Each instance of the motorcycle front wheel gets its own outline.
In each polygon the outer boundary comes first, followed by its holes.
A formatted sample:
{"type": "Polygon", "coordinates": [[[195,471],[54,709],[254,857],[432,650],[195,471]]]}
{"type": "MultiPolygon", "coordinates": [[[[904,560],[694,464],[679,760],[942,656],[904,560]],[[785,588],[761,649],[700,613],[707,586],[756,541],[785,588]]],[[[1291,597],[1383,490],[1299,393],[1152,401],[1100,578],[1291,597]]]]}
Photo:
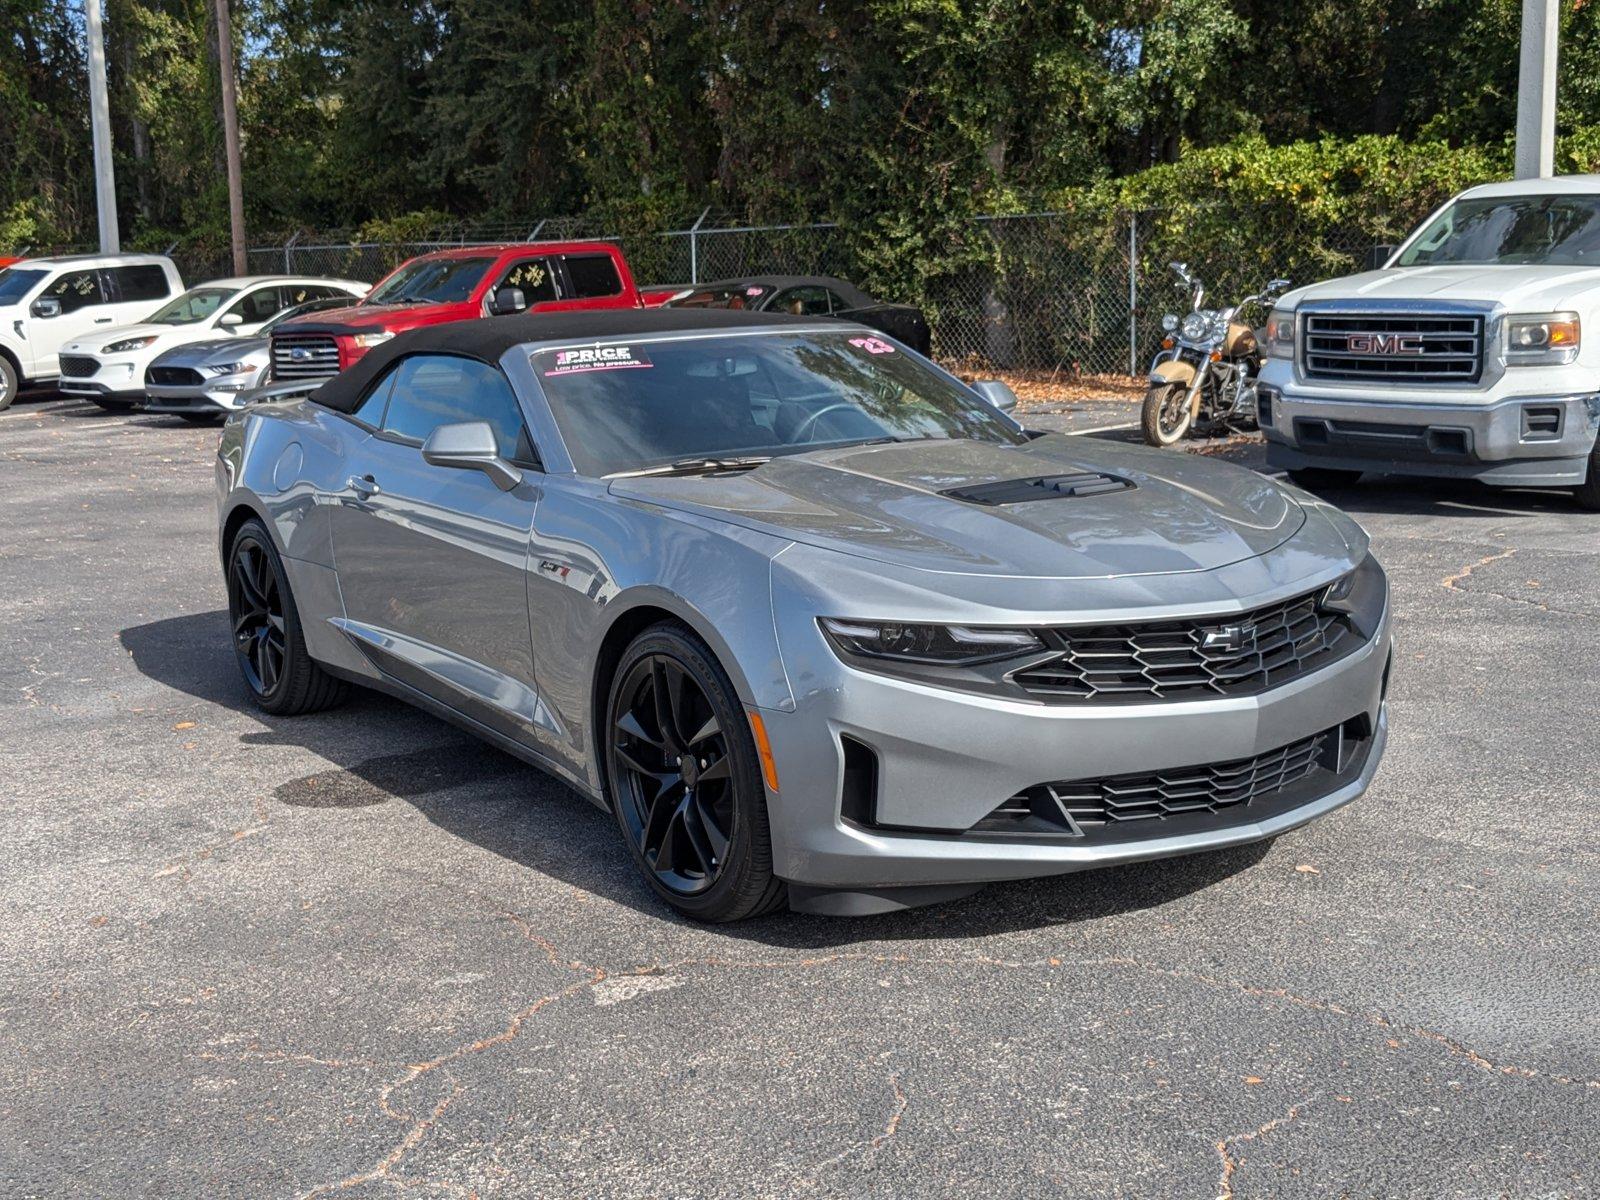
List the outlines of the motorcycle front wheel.
{"type": "Polygon", "coordinates": [[[1144,438],[1151,446],[1166,447],[1175,444],[1189,432],[1193,414],[1188,403],[1188,388],[1185,384],[1159,382],[1149,385],[1143,404],[1141,420],[1141,427],[1144,438]]]}

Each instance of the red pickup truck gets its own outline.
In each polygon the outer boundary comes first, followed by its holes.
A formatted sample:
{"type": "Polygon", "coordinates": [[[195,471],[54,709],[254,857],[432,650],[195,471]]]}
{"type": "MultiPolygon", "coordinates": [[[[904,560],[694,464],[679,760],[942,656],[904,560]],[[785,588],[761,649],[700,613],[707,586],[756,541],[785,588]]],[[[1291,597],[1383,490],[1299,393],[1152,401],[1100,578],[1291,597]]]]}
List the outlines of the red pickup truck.
{"type": "Polygon", "coordinates": [[[274,382],[318,378],[339,374],[374,346],[407,330],[431,324],[530,311],[555,311],[641,307],[641,300],[625,258],[616,246],[601,242],[549,242],[467,247],[413,257],[379,281],[359,304],[282,322],[271,334],[271,372],[274,382]]]}

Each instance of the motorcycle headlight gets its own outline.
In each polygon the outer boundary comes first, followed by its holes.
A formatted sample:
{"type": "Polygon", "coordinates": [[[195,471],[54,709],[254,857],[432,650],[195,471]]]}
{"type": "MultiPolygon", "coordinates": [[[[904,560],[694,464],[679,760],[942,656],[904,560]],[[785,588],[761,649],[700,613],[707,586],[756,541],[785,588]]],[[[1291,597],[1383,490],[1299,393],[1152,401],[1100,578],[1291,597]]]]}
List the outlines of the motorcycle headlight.
{"type": "Polygon", "coordinates": [[[1578,315],[1574,311],[1557,313],[1508,316],[1505,320],[1504,357],[1507,365],[1538,365],[1567,364],[1576,360],[1581,342],[1581,329],[1578,315]]]}
{"type": "Polygon", "coordinates": [[[1295,330],[1295,315],[1292,310],[1274,309],[1269,316],[1267,324],[1267,352],[1270,357],[1287,359],[1293,357],[1295,330]]]}
{"type": "Polygon", "coordinates": [[[982,628],[963,626],[821,618],[820,625],[837,651],[853,656],[914,663],[957,666],[977,665],[1006,659],[1042,649],[1039,639],[1026,629],[982,628]]]}
{"type": "Polygon", "coordinates": [[[1166,333],[1171,333],[1178,329],[1179,325],[1179,318],[1174,313],[1167,313],[1162,316],[1160,324],[1162,330],[1166,333]]]}
{"type": "Polygon", "coordinates": [[[1212,314],[1205,312],[1192,312],[1183,318],[1179,327],[1180,336],[1185,340],[1192,342],[1202,342],[1210,339],[1212,328],[1212,314]]]}
{"type": "Polygon", "coordinates": [[[125,353],[145,348],[156,341],[156,335],[126,339],[112,343],[104,347],[102,353],[109,354],[125,353]]]}
{"type": "Polygon", "coordinates": [[[375,332],[356,334],[353,339],[355,346],[365,349],[371,348],[393,338],[396,334],[391,331],[375,331],[375,332]]]}

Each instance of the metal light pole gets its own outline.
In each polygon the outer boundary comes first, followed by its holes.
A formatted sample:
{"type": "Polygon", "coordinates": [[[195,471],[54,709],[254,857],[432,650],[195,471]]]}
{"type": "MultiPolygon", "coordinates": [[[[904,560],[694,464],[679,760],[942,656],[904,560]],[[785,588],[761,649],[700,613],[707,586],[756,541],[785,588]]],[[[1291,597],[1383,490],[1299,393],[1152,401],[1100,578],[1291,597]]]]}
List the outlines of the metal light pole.
{"type": "Polygon", "coordinates": [[[102,253],[112,254],[120,252],[120,239],[116,205],[102,19],[101,0],[85,0],[87,34],[92,138],[100,248],[102,253]]]}
{"type": "Polygon", "coordinates": [[[1549,177],[1554,173],[1554,144],[1559,24],[1559,0],[1523,0],[1514,176],[1519,179],[1549,177]]]}
{"type": "Polygon", "coordinates": [[[247,271],[240,146],[235,84],[234,59],[229,0],[215,0],[220,76],[233,264],[234,274],[242,276],[247,271]]]}

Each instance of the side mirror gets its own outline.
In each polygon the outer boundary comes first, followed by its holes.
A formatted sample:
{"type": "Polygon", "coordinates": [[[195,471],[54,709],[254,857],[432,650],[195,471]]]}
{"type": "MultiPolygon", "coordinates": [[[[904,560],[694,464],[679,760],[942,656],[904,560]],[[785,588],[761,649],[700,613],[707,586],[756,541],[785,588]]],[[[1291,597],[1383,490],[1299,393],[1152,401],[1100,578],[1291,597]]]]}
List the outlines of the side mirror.
{"type": "Polygon", "coordinates": [[[1367,252],[1364,262],[1364,270],[1371,271],[1383,269],[1394,253],[1397,247],[1391,244],[1381,244],[1371,247],[1367,252]]]}
{"type": "Polygon", "coordinates": [[[227,328],[232,328],[240,326],[244,323],[242,315],[236,312],[229,311],[221,315],[218,319],[217,323],[218,327],[227,328]]]}
{"type": "Polygon", "coordinates": [[[423,461],[438,467],[477,470],[483,472],[503,491],[510,491],[522,481],[522,473],[500,456],[492,427],[485,421],[470,421],[437,426],[426,440],[422,449],[423,461]]]}
{"type": "Polygon", "coordinates": [[[1287,289],[1291,286],[1291,280],[1283,278],[1270,280],[1267,286],[1268,294],[1275,294],[1287,289]]]}
{"type": "Polygon", "coordinates": [[[57,297],[41,297],[33,302],[30,308],[31,315],[37,318],[49,319],[60,316],[63,310],[61,302],[57,297]]]}
{"type": "Polygon", "coordinates": [[[490,315],[509,315],[526,311],[528,305],[523,290],[515,287],[506,287],[497,290],[491,297],[488,307],[490,315]]]}
{"type": "Polygon", "coordinates": [[[1015,410],[1018,404],[1018,398],[1012,388],[1003,381],[993,380],[975,381],[971,387],[980,397],[1001,411],[1009,414],[1015,410]]]}

